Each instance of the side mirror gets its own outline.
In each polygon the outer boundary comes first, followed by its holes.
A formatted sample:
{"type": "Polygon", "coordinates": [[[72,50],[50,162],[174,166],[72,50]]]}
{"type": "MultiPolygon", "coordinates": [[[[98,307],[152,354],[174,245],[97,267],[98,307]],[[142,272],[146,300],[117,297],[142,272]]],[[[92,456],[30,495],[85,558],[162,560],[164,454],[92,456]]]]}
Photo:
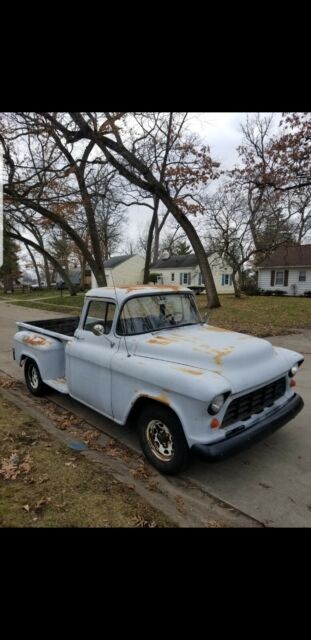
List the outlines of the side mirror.
{"type": "Polygon", "coordinates": [[[104,335],[105,332],[104,327],[103,325],[98,323],[93,326],[92,331],[95,334],[93,335],[99,336],[104,335]]]}

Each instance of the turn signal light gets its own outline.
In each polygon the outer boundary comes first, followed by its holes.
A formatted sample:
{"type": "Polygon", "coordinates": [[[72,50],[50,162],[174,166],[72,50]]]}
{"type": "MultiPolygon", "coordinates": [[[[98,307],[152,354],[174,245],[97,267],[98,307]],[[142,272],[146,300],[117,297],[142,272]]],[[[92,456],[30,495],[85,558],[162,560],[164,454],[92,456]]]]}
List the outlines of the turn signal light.
{"type": "Polygon", "coordinates": [[[210,424],[213,429],[218,428],[220,425],[220,421],[218,419],[214,418],[215,419],[212,419],[210,424]]]}

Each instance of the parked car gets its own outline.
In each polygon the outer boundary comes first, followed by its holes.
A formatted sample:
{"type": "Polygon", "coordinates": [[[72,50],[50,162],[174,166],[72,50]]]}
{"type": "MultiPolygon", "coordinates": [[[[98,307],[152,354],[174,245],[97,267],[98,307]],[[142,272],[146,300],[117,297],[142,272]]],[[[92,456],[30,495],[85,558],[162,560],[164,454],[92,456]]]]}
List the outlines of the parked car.
{"type": "Polygon", "coordinates": [[[33,290],[37,290],[47,288],[47,284],[45,280],[44,282],[43,279],[40,283],[40,287],[38,283],[39,282],[37,282],[30,284],[30,288],[33,290]]]}
{"type": "Polygon", "coordinates": [[[48,387],[69,395],[121,425],[137,425],[142,449],[148,460],[162,473],[173,474],[187,468],[191,449],[208,459],[219,459],[286,424],[303,408],[303,401],[296,392],[294,377],[304,359],[300,353],[273,346],[266,340],[218,328],[202,322],[193,292],[184,287],[155,286],[133,286],[114,288],[105,287],[91,290],[86,294],[81,316],[17,323],[18,330],[14,337],[14,357],[18,365],[23,365],[28,390],[34,395],[42,395],[48,387]]]}

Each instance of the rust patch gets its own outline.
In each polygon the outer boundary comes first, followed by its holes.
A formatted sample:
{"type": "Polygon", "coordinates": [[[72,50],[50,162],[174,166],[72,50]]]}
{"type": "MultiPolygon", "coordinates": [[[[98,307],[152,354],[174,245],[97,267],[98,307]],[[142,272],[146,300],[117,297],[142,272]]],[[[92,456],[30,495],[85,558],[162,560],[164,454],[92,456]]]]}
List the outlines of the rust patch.
{"type": "Polygon", "coordinates": [[[129,293],[138,290],[154,289],[159,290],[168,290],[179,291],[183,288],[177,285],[167,285],[155,284],[153,285],[119,285],[118,289],[123,289],[127,290],[124,292],[129,293]]]}
{"type": "Polygon", "coordinates": [[[170,406],[170,401],[168,397],[163,393],[157,396],[152,396],[148,394],[143,394],[139,397],[144,397],[149,398],[153,400],[155,400],[167,405],[170,406]]]}
{"type": "Polygon", "coordinates": [[[179,368],[179,370],[187,374],[195,376],[199,376],[203,375],[204,372],[203,371],[199,371],[194,369],[183,367],[185,368],[179,368]]]}
{"type": "Polygon", "coordinates": [[[41,336],[25,336],[22,341],[23,341],[23,343],[34,346],[42,346],[48,344],[50,344],[50,341],[41,336]]]}
{"type": "MultiPolygon", "coordinates": [[[[233,348],[229,347],[221,351],[217,351],[215,357],[214,355],[214,360],[215,364],[221,365],[222,363],[222,358],[223,358],[231,354],[233,350],[233,348]]],[[[217,350],[212,350],[215,351],[217,350]]]]}
{"type": "Polygon", "coordinates": [[[157,337],[146,341],[150,344],[153,344],[168,345],[175,341],[162,337],[157,337]]]}
{"type": "Polygon", "coordinates": [[[212,325],[208,325],[205,327],[201,327],[201,329],[206,331],[221,332],[227,332],[225,333],[231,332],[227,329],[226,329],[218,327],[212,325]]]}
{"type": "Polygon", "coordinates": [[[220,365],[222,364],[222,358],[223,358],[229,355],[234,351],[234,347],[226,347],[225,349],[221,350],[213,349],[204,345],[200,346],[202,347],[194,347],[193,350],[194,351],[204,352],[213,355],[215,364],[220,365]]]}
{"type": "Polygon", "coordinates": [[[155,397],[154,399],[167,405],[170,406],[170,401],[166,395],[164,394],[160,394],[160,395],[155,397]]]}

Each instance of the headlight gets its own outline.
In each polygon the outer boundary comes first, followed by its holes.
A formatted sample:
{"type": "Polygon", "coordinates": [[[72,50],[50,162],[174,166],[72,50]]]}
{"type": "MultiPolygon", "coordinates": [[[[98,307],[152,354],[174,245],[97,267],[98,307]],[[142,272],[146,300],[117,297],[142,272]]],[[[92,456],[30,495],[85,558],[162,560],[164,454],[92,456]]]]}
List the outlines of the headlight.
{"type": "Polygon", "coordinates": [[[290,370],[288,375],[290,376],[288,377],[294,377],[297,372],[299,368],[299,364],[298,363],[294,365],[293,366],[290,370]]]}
{"type": "Polygon", "coordinates": [[[221,395],[217,395],[210,404],[208,408],[208,412],[213,415],[214,415],[219,412],[223,405],[225,400],[225,397],[222,393],[221,395]]]}

